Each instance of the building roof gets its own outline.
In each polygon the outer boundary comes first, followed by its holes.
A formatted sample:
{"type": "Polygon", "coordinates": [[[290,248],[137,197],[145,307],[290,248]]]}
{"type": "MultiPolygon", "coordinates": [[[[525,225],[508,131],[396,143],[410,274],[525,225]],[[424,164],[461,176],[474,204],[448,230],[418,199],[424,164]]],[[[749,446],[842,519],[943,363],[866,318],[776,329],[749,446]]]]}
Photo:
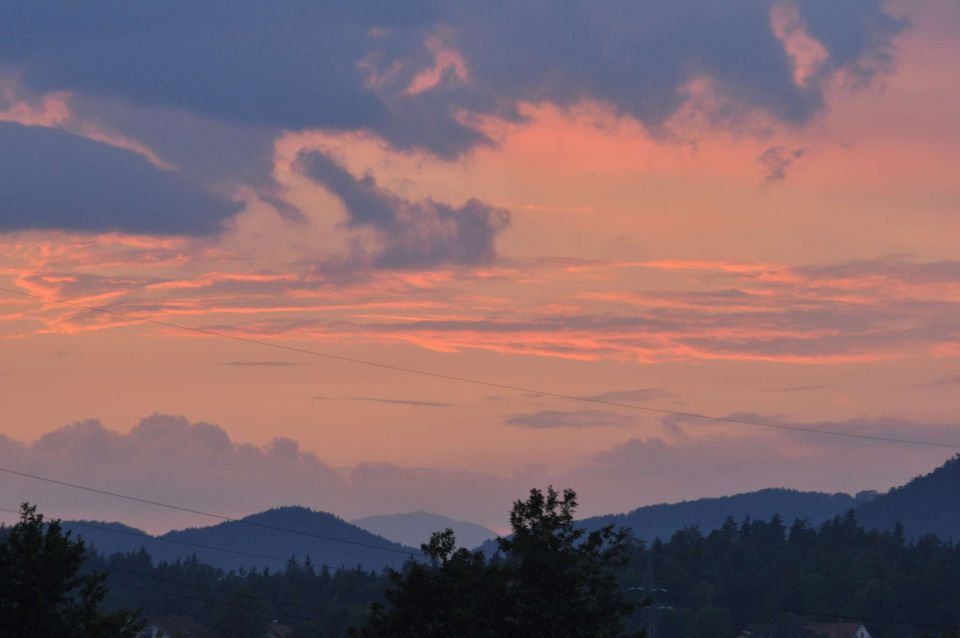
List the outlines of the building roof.
{"type": "Polygon", "coordinates": [[[267,638],[286,638],[292,635],[293,631],[292,627],[274,621],[269,626],[267,634],[267,638]]]}
{"type": "Polygon", "coordinates": [[[863,625],[860,623],[818,623],[806,625],[806,628],[819,638],[854,638],[863,625]]]}
{"type": "Polygon", "coordinates": [[[190,618],[182,616],[168,616],[159,618],[147,618],[147,626],[155,626],[167,634],[179,638],[212,638],[212,634],[190,618]]]}

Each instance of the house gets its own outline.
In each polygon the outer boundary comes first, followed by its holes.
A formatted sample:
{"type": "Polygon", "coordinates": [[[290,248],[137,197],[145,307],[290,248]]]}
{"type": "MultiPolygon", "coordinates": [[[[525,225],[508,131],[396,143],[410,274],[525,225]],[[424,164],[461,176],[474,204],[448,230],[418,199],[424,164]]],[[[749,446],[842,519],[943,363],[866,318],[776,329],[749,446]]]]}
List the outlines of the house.
{"type": "Polygon", "coordinates": [[[871,638],[871,635],[863,624],[855,623],[818,623],[806,625],[806,629],[809,634],[817,638],[871,638]]]}
{"type": "Polygon", "coordinates": [[[292,636],[293,630],[290,626],[282,624],[275,620],[271,622],[266,635],[266,638],[287,638],[292,636]]]}
{"type": "Polygon", "coordinates": [[[160,618],[147,618],[143,629],[136,634],[136,638],[213,638],[211,634],[196,622],[189,618],[181,616],[169,616],[160,618]]]}
{"type": "Polygon", "coordinates": [[[857,623],[815,623],[804,625],[779,626],[755,624],[740,633],[736,638],[871,638],[871,635],[863,624],[857,623]]]}

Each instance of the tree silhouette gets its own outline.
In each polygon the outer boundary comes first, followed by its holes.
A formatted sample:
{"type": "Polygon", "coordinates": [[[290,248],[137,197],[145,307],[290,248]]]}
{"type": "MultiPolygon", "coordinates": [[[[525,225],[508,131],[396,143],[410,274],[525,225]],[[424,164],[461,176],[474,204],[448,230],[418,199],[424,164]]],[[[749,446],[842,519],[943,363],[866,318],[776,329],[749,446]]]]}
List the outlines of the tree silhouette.
{"type": "Polygon", "coordinates": [[[589,533],[574,526],[574,515],[578,504],[575,491],[567,489],[560,495],[551,486],[545,494],[537,489],[532,490],[527,501],[515,501],[510,517],[513,536],[498,539],[499,549],[507,568],[508,584],[513,604],[512,635],[529,636],[613,638],[622,634],[624,618],[638,606],[625,599],[615,575],[615,569],[623,566],[628,562],[629,531],[608,526],[589,533]]]}
{"type": "Polygon", "coordinates": [[[366,624],[351,634],[359,638],[436,638],[454,636],[462,638],[615,638],[623,635],[623,618],[637,606],[625,600],[613,570],[626,563],[628,534],[609,527],[588,534],[574,527],[574,514],[577,504],[575,492],[566,489],[562,497],[551,487],[545,493],[534,488],[526,501],[515,501],[511,515],[512,538],[499,539],[499,554],[489,561],[480,553],[457,548],[452,529],[436,533],[422,548],[430,563],[410,562],[403,570],[390,572],[390,588],[386,591],[387,606],[375,605],[366,624]]]}
{"type": "Polygon", "coordinates": [[[99,611],[100,604],[106,594],[105,573],[79,574],[87,555],[84,541],[71,539],[69,532],[63,533],[59,520],[45,522],[34,506],[25,503],[21,506],[20,521],[7,531],[0,545],[0,626],[5,635],[38,638],[121,638],[133,636],[138,628],[134,616],[127,612],[104,614],[99,611]]]}

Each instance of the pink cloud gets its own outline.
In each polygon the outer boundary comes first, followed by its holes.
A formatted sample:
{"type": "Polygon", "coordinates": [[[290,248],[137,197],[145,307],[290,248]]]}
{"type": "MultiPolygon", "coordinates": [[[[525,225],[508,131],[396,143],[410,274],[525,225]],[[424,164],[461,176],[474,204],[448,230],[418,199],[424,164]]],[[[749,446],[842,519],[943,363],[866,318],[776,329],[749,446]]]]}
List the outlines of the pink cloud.
{"type": "MultiPolygon", "coordinates": [[[[800,267],[763,263],[657,261],[621,264],[546,262],[522,266],[371,275],[347,285],[333,282],[321,274],[297,274],[266,271],[209,272],[177,277],[116,276],[35,271],[21,272],[16,283],[29,293],[107,307],[130,316],[175,321],[177,317],[201,319],[194,326],[238,336],[290,340],[408,343],[439,352],[473,350],[586,360],[607,358],[651,362],[690,360],[732,360],[830,364],[891,359],[926,352],[948,357],[959,337],[952,320],[959,303],[960,266],[953,262],[919,262],[890,259],[800,267]],[[637,286],[636,273],[684,274],[679,286],[637,286]],[[556,287],[566,300],[556,303],[548,291],[556,287]]],[[[136,319],[95,314],[46,304],[32,317],[44,323],[44,330],[59,332],[94,330],[136,323],[136,319]]]]}

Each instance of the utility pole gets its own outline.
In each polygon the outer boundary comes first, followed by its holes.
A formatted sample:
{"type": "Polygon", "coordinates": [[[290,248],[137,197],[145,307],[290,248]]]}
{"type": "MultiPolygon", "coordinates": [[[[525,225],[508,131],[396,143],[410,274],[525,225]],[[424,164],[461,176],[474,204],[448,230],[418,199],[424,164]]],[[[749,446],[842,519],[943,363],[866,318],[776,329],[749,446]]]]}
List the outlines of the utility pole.
{"type": "Polygon", "coordinates": [[[653,597],[657,591],[654,580],[652,556],[652,548],[647,550],[647,560],[646,571],[643,590],[650,599],[647,605],[641,609],[641,625],[643,629],[645,638],[659,638],[658,632],[657,613],[658,607],[653,597]]]}

